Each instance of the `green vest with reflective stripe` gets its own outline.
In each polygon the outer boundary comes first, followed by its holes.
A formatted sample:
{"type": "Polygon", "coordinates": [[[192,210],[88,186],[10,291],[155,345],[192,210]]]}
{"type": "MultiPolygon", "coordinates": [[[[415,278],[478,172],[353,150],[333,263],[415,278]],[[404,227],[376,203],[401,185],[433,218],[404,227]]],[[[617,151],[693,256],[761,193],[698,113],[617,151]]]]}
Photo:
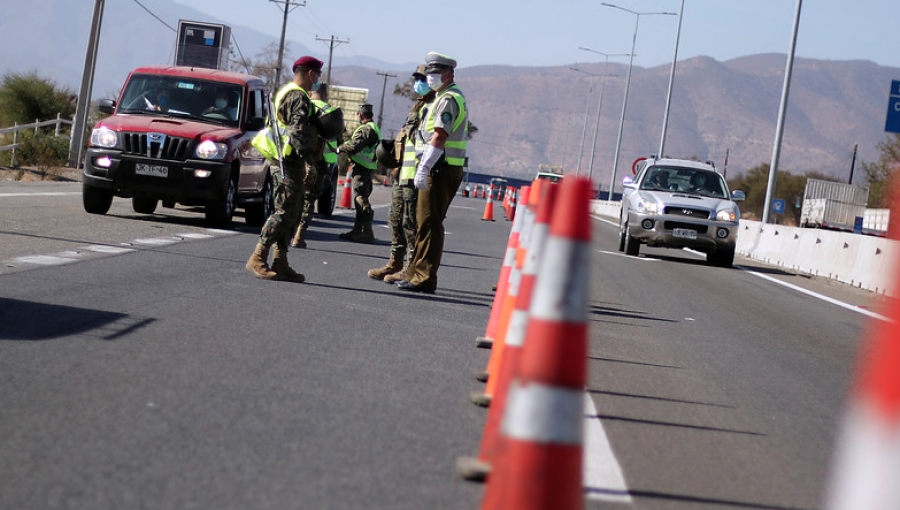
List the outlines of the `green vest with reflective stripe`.
{"type": "Polygon", "coordinates": [[[459,115],[448,133],[448,137],[444,147],[444,157],[447,164],[455,166],[465,166],[466,160],[465,156],[467,144],[468,122],[465,98],[459,88],[454,84],[438,94],[429,110],[421,128],[422,136],[417,137],[417,143],[427,143],[435,129],[435,110],[440,100],[446,96],[456,101],[459,108],[459,115]]]}
{"type": "MultiPolygon", "coordinates": [[[[331,164],[336,164],[338,160],[337,150],[337,143],[335,139],[325,139],[325,147],[323,153],[323,158],[326,163],[331,164]]],[[[336,109],[336,107],[332,106],[320,99],[311,99],[312,103],[324,113],[327,113],[336,109]]]]}
{"type": "MultiPolygon", "coordinates": [[[[275,110],[274,115],[279,128],[284,133],[282,136],[282,153],[285,158],[293,152],[293,148],[290,144],[290,138],[287,132],[288,126],[282,123],[278,117],[277,113],[281,102],[289,91],[299,90],[309,97],[309,93],[292,81],[281,88],[278,92],[275,99],[275,110]]],[[[312,113],[310,109],[310,114],[312,113]]]]}
{"type": "MultiPolygon", "coordinates": [[[[350,156],[351,160],[367,169],[372,170],[377,169],[377,164],[375,158],[375,149],[378,142],[374,144],[366,147],[357,153],[350,156]]],[[[379,141],[381,138],[380,128],[373,122],[372,121],[361,125],[354,131],[354,136],[365,126],[371,125],[375,132],[379,141]]]]}
{"type": "MultiPolygon", "coordinates": [[[[417,137],[415,131],[407,135],[404,142],[403,159],[401,163],[401,167],[399,176],[399,180],[402,181],[414,179],[417,165],[416,152],[416,143],[417,137]]],[[[421,123],[422,110],[428,108],[432,103],[430,102],[422,105],[418,111],[419,121],[421,123]]]]}

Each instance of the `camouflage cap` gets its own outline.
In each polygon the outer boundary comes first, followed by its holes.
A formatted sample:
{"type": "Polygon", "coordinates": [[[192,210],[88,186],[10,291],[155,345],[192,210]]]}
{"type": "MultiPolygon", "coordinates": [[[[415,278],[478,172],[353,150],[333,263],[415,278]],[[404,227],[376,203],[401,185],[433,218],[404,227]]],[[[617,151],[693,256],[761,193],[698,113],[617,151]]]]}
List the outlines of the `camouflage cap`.
{"type": "Polygon", "coordinates": [[[420,78],[424,79],[426,72],[426,66],[424,65],[419,65],[416,69],[412,74],[412,77],[416,78],[420,78]]]}
{"type": "Polygon", "coordinates": [[[374,115],[373,109],[373,105],[369,104],[363,104],[359,106],[358,113],[367,118],[372,118],[374,115]]]}

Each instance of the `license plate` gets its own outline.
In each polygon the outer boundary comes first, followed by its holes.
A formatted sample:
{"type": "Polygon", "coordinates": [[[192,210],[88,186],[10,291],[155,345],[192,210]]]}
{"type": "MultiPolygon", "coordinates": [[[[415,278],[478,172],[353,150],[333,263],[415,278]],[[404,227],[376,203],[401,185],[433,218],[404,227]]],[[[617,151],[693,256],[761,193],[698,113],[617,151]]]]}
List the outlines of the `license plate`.
{"type": "Polygon", "coordinates": [[[673,230],[673,234],[675,237],[693,239],[697,239],[697,231],[695,230],[677,228],[673,230]]]}
{"type": "Polygon", "coordinates": [[[168,167],[159,165],[153,165],[137,163],[136,165],[135,172],[137,175],[141,175],[157,177],[161,177],[165,178],[168,177],[168,167]]]}

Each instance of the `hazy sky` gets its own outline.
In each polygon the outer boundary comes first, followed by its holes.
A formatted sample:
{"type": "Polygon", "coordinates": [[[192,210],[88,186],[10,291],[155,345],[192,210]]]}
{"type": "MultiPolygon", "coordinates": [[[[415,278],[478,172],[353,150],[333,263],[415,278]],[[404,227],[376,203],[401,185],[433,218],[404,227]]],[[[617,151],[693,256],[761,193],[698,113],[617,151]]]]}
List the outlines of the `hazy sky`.
{"type": "MultiPolygon", "coordinates": [[[[577,49],[584,46],[608,54],[630,53],[636,15],[602,5],[601,0],[511,1],[487,0],[458,0],[453,2],[378,0],[305,0],[306,5],[291,11],[287,27],[289,40],[301,42],[320,58],[327,57],[327,46],[316,37],[350,39],[350,43],[337,46],[334,54],[347,58],[364,55],[395,63],[419,62],[428,51],[438,51],[457,58],[461,67],[483,65],[549,66],[603,60],[602,56],[577,49]]],[[[723,61],[742,56],[761,53],[787,53],[797,0],[686,0],[678,60],[704,55],[723,61]]],[[[895,41],[900,15],[900,0],[806,0],[803,4],[797,51],[799,57],[838,60],[870,60],[885,66],[900,67],[900,52],[895,41]]],[[[283,6],[267,0],[174,0],[235,25],[244,25],[279,37],[283,18],[283,6]]],[[[672,62],[678,16],[640,15],[634,65],[651,67],[672,62]]],[[[637,12],[678,12],[682,0],[607,0],[613,4],[637,12]]]]}

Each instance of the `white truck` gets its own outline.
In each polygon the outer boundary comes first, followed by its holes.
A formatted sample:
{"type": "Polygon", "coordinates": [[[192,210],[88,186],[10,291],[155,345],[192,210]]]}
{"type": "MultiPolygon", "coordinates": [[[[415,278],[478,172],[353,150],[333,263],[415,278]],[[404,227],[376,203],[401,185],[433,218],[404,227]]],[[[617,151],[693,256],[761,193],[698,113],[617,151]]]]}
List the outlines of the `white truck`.
{"type": "Polygon", "coordinates": [[[862,222],[866,215],[866,208],[868,200],[869,190],[867,186],[854,185],[809,178],[807,182],[803,198],[800,222],[801,227],[809,227],[849,231],[853,231],[858,221],[862,222]]]}

